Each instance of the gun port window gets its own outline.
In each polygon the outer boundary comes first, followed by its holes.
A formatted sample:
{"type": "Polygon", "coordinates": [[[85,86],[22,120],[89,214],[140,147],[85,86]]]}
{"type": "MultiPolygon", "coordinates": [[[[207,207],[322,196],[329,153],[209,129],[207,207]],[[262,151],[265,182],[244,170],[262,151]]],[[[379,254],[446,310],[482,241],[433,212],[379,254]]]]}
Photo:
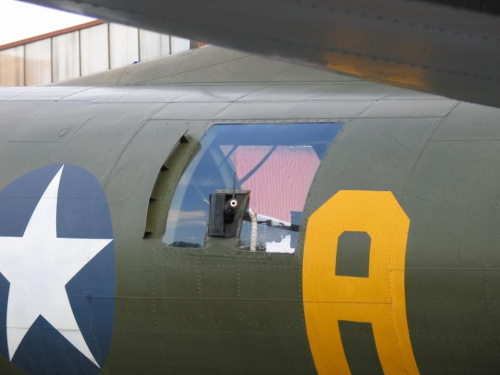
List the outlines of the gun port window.
{"type": "Polygon", "coordinates": [[[250,192],[239,229],[239,250],[291,253],[295,250],[297,236],[303,209],[311,183],[322,159],[330,144],[341,129],[342,125],[333,123],[302,123],[300,124],[234,124],[214,125],[201,140],[201,149],[184,172],[179,182],[173,197],[167,220],[166,231],[162,241],[168,246],[196,248],[204,246],[209,218],[210,204],[210,196],[216,191],[227,191],[230,197],[231,190],[250,192]]]}

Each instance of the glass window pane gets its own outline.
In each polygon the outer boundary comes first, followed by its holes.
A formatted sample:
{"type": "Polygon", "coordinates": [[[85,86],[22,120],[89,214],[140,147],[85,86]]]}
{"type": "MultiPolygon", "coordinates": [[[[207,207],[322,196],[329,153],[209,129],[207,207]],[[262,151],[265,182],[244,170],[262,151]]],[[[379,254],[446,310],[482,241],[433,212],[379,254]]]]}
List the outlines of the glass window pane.
{"type": "Polygon", "coordinates": [[[82,76],[83,76],[103,71],[108,70],[109,65],[108,32],[108,25],[106,24],[95,26],[81,30],[80,40],[81,42],[81,60],[82,68],[81,66],[82,76]]]}
{"type": "Polygon", "coordinates": [[[215,190],[232,189],[236,177],[236,190],[250,190],[250,199],[241,228],[239,246],[240,250],[248,250],[285,253],[294,251],[303,209],[311,183],[322,158],[329,146],[342,127],[342,124],[330,123],[318,123],[316,124],[248,124],[214,125],[201,141],[201,149],[182,175],[174,194],[168,215],[166,231],[162,241],[167,245],[177,247],[200,247],[204,245],[209,213],[210,196],[215,190]],[[256,248],[251,249],[252,243],[256,244],[256,248]]]}
{"type": "Polygon", "coordinates": [[[53,81],[58,82],[78,77],[80,76],[79,49],[79,39],[78,32],[74,32],[54,37],[53,40],[53,81]]]}
{"type": "Polygon", "coordinates": [[[139,44],[138,35],[138,29],[132,27],[120,25],[112,23],[110,26],[110,51],[111,69],[133,64],[139,60],[138,53],[139,44]]]}
{"type": "Polygon", "coordinates": [[[168,55],[170,54],[170,39],[169,35],[165,35],[145,30],[140,30],[140,51],[141,61],[144,61],[168,55]]]}
{"type": "Polygon", "coordinates": [[[171,53],[173,54],[182,52],[190,49],[190,41],[191,40],[178,37],[171,36],[171,53]]]}
{"type": "Polygon", "coordinates": [[[0,51],[0,86],[24,86],[24,47],[22,46],[11,48],[6,50],[0,51]]]}
{"type": "Polygon", "coordinates": [[[26,86],[39,85],[51,83],[51,39],[45,39],[36,42],[27,44],[25,49],[26,59],[26,86]]]}

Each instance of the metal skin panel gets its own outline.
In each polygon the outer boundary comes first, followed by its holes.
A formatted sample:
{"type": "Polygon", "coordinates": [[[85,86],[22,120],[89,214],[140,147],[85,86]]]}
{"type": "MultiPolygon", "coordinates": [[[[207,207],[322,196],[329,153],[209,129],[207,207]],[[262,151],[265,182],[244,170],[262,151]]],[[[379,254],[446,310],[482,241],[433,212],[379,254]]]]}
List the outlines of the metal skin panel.
{"type": "Polygon", "coordinates": [[[129,25],[139,26],[149,30],[159,31],[225,47],[312,64],[335,71],[380,82],[496,107],[500,105],[498,93],[500,54],[500,37],[498,5],[488,6],[485,1],[451,0],[447,1],[367,0],[305,0],[301,1],[283,0],[236,0],[229,3],[223,0],[172,0],[167,2],[158,0],[133,1],[109,0],[29,0],[34,3],[53,7],[129,25]]]}
{"type": "Polygon", "coordinates": [[[499,328],[496,318],[498,311],[496,287],[499,259],[495,244],[500,240],[498,232],[498,178],[497,174],[498,142],[494,140],[481,141],[430,141],[418,164],[410,181],[403,204],[408,206],[408,214],[414,218],[415,229],[409,235],[407,266],[408,294],[413,296],[407,300],[409,322],[414,331],[413,339],[417,360],[422,362],[422,371],[437,371],[435,361],[444,360],[448,355],[442,346],[455,347],[469,355],[455,356],[449,361],[450,371],[456,370],[471,372],[493,373],[497,371],[499,362],[497,337],[499,328]],[[443,337],[435,334],[436,339],[431,343],[426,339],[437,325],[449,333],[443,337]],[[411,255],[411,249],[420,249],[421,256],[411,255]],[[426,177],[425,186],[419,178],[423,172],[426,177]],[[437,283],[445,295],[434,291],[437,283]],[[468,323],[469,317],[474,317],[475,324],[468,323]],[[433,243],[427,239],[432,232],[433,243]],[[431,260],[423,264],[422,258],[431,260]]]}
{"type": "MultiPolygon", "coordinates": [[[[270,374],[355,373],[368,363],[367,373],[396,368],[398,373],[498,373],[499,296],[498,221],[499,208],[497,167],[500,156],[495,131],[499,110],[361,81],[340,81],[336,75],[277,62],[258,57],[218,63],[209,74],[212,51],[222,50],[208,47],[193,54],[199,67],[185,84],[116,87],[56,86],[0,91],[0,190],[36,168],[54,164],[74,164],[89,171],[100,183],[110,207],[115,251],[116,288],[115,312],[110,351],[101,373],[112,374],[160,373],[187,374],[270,374]],[[286,123],[299,122],[336,122],[344,124],[322,161],[310,189],[302,217],[296,250],[293,254],[253,253],[235,250],[235,239],[210,238],[202,249],[168,248],[161,243],[171,197],[183,170],[198,150],[198,142],[214,123],[286,123]],[[341,317],[341,322],[311,320],[303,290],[322,292],[322,285],[308,283],[305,273],[315,273],[315,248],[333,252],[337,228],[329,228],[328,204],[342,196],[358,198],[356,213],[372,211],[358,220],[349,218],[350,231],[368,232],[355,226],[362,222],[378,229],[371,233],[368,273],[335,276],[364,279],[369,286],[376,272],[386,280],[377,290],[349,288],[350,297],[324,295],[318,300],[337,314],[365,309],[367,313],[341,317]],[[335,347],[326,346],[310,334],[311,325],[338,333],[335,347]],[[204,75],[215,78],[219,71],[225,71],[227,83],[196,84],[196,79],[204,75]],[[387,241],[382,223],[397,219],[396,236],[387,241]],[[376,320],[371,312],[379,305],[397,320],[376,320]],[[322,355],[336,349],[333,368],[320,367],[322,355]],[[258,78],[279,70],[282,75],[264,84],[258,78]],[[310,235],[323,232],[325,239],[310,247],[310,235]],[[255,72],[255,76],[234,84],[245,69],[255,72]],[[65,91],[65,97],[46,102],[53,89],[55,97],[65,91]],[[359,341],[370,351],[353,351],[359,341]],[[321,210],[328,220],[311,219],[321,210]],[[328,82],[317,82],[318,74],[329,77],[328,82]],[[239,111],[249,104],[255,113],[239,111]],[[72,119],[70,108],[79,108],[72,119]],[[12,111],[12,103],[22,110],[12,111]]],[[[151,81],[172,58],[136,65],[151,81]]],[[[349,241],[342,243],[341,261],[355,268],[358,255],[349,256],[349,241]]],[[[0,373],[22,373],[1,355],[0,373]]],[[[351,210],[334,213],[340,222],[351,210]]],[[[50,363],[58,357],[45,358],[50,373],[50,363]]]]}
{"type": "MultiPolygon", "coordinates": [[[[305,82],[316,83],[335,82],[339,83],[348,82],[363,82],[358,79],[335,73],[292,64],[287,64],[275,59],[265,59],[261,57],[223,48],[211,46],[206,46],[162,58],[152,62],[142,62],[137,64],[129,65],[117,74],[117,70],[109,71],[56,84],[57,87],[63,88],[67,86],[156,86],[169,84],[192,84],[201,85],[218,83],[237,84],[241,83],[250,84],[267,84],[272,82],[289,84],[295,82],[303,83],[305,82]],[[264,60],[267,69],[261,69],[264,60]]],[[[225,95],[234,92],[228,88],[225,95]]],[[[390,88],[391,93],[398,89],[390,88]]]]}

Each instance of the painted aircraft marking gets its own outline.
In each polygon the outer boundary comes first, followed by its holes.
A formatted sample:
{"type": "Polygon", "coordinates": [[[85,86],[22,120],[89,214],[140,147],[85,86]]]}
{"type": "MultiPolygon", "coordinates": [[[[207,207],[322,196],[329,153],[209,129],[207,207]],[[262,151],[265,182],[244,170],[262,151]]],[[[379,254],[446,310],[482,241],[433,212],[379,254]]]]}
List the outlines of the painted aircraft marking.
{"type": "Polygon", "coordinates": [[[0,346],[2,354],[15,364],[29,373],[65,373],[69,369],[63,366],[77,363],[87,373],[97,373],[103,364],[111,336],[114,301],[102,297],[114,296],[114,257],[111,220],[103,192],[94,176],[82,168],[74,166],[51,165],[31,172],[15,181],[0,193],[0,262],[1,282],[8,285],[0,295],[0,320],[5,321],[0,328],[0,335],[6,343],[0,346]],[[26,352],[37,353],[26,359],[26,352]],[[59,359],[47,362],[46,358],[59,359]]]}
{"type": "Polygon", "coordinates": [[[316,211],[309,219],[304,248],[303,273],[303,294],[305,318],[308,337],[316,368],[319,374],[328,374],[334,372],[340,374],[351,374],[343,347],[339,327],[339,321],[363,322],[371,323],[378,354],[384,373],[401,374],[419,374],[411,344],[407,321],[405,299],[405,263],[406,245],[410,221],[391,192],[377,191],[339,191],[316,211]],[[369,262],[369,277],[335,276],[338,239],[345,231],[367,232],[371,239],[369,262]]]}

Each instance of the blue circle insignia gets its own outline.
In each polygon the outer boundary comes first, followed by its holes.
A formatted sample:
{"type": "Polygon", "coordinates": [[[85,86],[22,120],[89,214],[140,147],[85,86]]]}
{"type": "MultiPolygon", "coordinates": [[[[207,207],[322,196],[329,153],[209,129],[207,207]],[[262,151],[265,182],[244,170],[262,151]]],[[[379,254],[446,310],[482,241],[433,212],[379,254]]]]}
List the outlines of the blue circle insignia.
{"type": "Polygon", "coordinates": [[[85,169],[72,165],[51,165],[33,171],[17,179],[0,192],[0,353],[15,365],[30,373],[63,374],[74,373],[97,374],[103,366],[110,349],[114,315],[115,281],[115,261],[112,222],[105,194],[97,179],[85,169]]]}

